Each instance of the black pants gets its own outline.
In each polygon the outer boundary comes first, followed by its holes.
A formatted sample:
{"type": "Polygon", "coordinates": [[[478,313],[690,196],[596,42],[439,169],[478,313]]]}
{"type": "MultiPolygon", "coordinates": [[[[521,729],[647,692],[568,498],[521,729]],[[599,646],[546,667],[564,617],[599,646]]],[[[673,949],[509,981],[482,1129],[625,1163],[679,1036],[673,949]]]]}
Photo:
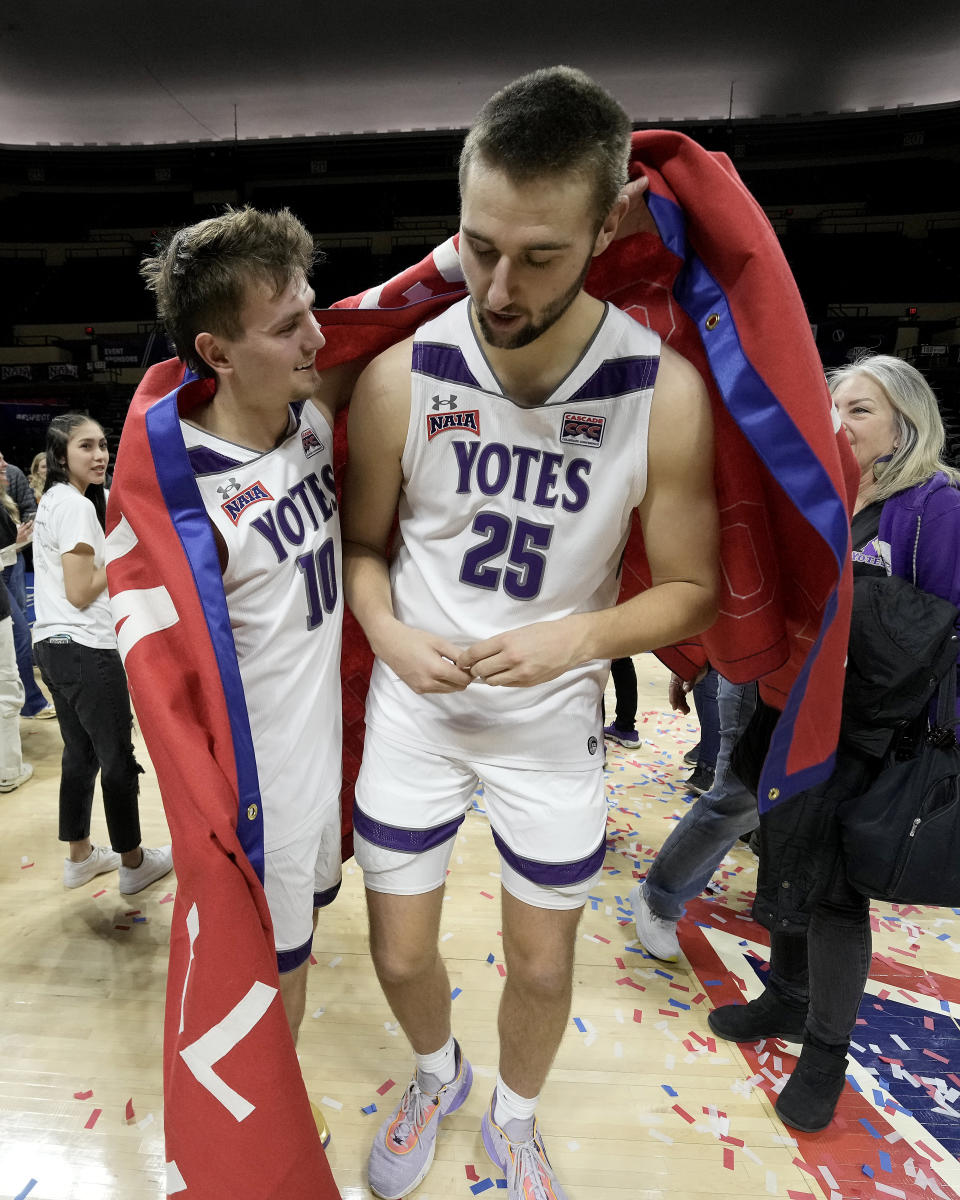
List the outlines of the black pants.
{"type": "Polygon", "coordinates": [[[632,658],[625,657],[612,660],[611,668],[616,698],[616,711],[615,724],[618,729],[630,731],[635,728],[638,700],[637,682],[636,673],[632,658]]]}
{"type": "Polygon", "coordinates": [[[138,848],[141,840],[138,805],[139,775],[143,771],[135,759],[131,737],[132,715],[126,678],[118,650],[94,649],[76,642],[46,639],[36,643],[35,654],[41,675],[53,698],[64,744],[59,797],[59,838],[63,841],[81,841],[89,836],[94,784],[99,770],[107,825],[112,849],[121,854],[138,848]]]}

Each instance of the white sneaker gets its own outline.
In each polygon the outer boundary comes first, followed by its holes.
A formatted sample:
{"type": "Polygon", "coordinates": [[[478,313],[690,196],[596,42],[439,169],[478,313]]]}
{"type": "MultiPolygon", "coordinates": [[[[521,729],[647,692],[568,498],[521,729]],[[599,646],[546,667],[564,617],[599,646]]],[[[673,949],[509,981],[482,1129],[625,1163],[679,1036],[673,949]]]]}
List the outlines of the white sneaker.
{"type": "Polygon", "coordinates": [[[121,862],[119,870],[119,892],[125,895],[136,894],[169,873],[173,868],[172,847],[168,845],[160,848],[152,849],[142,849],[143,859],[140,865],[135,868],[124,867],[121,862]]]}
{"type": "Polygon", "coordinates": [[[638,885],[631,890],[629,898],[633,909],[637,932],[637,936],[649,954],[662,961],[675,962],[679,959],[680,951],[677,933],[677,922],[658,917],[650,908],[645,898],[642,885],[638,885]]]}
{"type": "Polygon", "coordinates": [[[0,793],[6,793],[11,792],[26,782],[33,776],[34,770],[32,765],[24,762],[21,766],[21,771],[19,775],[12,780],[0,781],[0,793]]]}
{"type": "Polygon", "coordinates": [[[76,888],[89,882],[98,875],[116,870],[121,864],[120,855],[108,848],[94,846],[88,858],[80,862],[74,862],[68,859],[64,861],[63,878],[64,886],[68,888],[76,888]]]}

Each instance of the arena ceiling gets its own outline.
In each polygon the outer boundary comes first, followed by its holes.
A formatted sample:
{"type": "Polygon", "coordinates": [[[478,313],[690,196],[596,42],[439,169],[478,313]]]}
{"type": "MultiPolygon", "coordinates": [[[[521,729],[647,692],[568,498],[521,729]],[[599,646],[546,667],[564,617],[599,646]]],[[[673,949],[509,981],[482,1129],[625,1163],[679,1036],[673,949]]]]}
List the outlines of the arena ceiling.
{"type": "Polygon", "coordinates": [[[521,72],[562,61],[583,67],[619,97],[635,122],[652,123],[735,117],[785,116],[950,103],[960,100],[960,4],[952,0],[773,3],[769,0],[681,0],[672,4],[641,0],[512,0],[486,4],[461,0],[364,0],[258,3],[248,0],[20,0],[0,14],[0,145],[154,143],[465,127],[489,93],[521,72]]]}

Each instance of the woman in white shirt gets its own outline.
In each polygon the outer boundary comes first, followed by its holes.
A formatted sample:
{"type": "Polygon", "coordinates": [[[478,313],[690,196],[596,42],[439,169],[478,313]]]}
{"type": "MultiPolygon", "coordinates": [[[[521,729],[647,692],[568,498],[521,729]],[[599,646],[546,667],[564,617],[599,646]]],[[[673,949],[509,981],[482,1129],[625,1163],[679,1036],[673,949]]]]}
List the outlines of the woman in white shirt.
{"type": "Polygon", "coordinates": [[[56,417],[49,425],[47,439],[47,477],[34,524],[35,611],[35,655],[43,678],[54,701],[64,745],[61,769],[59,837],[70,845],[64,865],[64,885],[79,887],[99,874],[119,868],[119,891],[134,894],[172,870],[171,848],[145,849],[141,847],[138,803],[140,766],[135,759],[131,737],[132,717],[125,673],[119,653],[106,588],[104,517],[105,497],[104,482],[109,455],[103,429],[85,414],[73,413],[56,417]],[[89,835],[94,784],[99,770],[111,850],[93,845],[89,835]]]}

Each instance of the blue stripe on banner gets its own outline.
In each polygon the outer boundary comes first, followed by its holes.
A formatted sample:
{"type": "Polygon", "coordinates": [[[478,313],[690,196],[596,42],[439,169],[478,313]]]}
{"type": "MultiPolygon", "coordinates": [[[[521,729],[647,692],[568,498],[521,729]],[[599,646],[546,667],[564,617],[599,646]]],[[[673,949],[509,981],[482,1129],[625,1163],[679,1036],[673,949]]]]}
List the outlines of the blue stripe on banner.
{"type": "MultiPolygon", "coordinates": [[[[826,471],[778,399],[747,359],[724,291],[690,247],[686,238],[686,222],[678,205],[662,196],[650,195],[648,204],[667,248],[685,261],[674,286],[675,297],[696,325],[724,403],[777,484],[783,489],[806,521],[820,534],[835,556],[840,574],[845,564],[849,543],[849,521],[844,500],[838,493],[826,471]],[[720,319],[706,337],[705,321],[714,313],[720,319]]],[[[778,787],[780,800],[827,777],[833,768],[833,754],[824,762],[788,777],[786,763],[796,717],[813,662],[819,653],[825,635],[836,616],[838,601],[836,587],[826,602],[819,635],[791,689],[767,757],[759,798],[761,811],[765,811],[768,787],[778,787]]]]}
{"type": "MultiPolygon", "coordinates": [[[[179,424],[178,397],[183,384],[147,410],[145,424],[159,486],[189,564],[207,624],[217,663],[231,727],[238,787],[237,836],[261,883],[264,879],[263,814],[257,769],[245,700],[215,542],[186,451],[179,424]]],[[[185,385],[197,378],[188,371],[185,385]]]]}

